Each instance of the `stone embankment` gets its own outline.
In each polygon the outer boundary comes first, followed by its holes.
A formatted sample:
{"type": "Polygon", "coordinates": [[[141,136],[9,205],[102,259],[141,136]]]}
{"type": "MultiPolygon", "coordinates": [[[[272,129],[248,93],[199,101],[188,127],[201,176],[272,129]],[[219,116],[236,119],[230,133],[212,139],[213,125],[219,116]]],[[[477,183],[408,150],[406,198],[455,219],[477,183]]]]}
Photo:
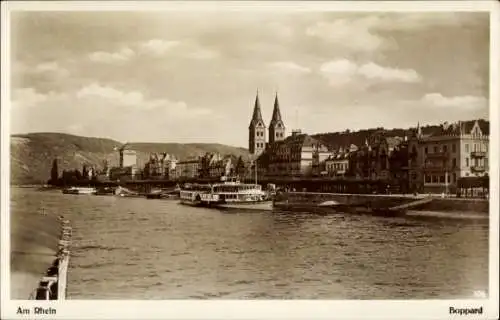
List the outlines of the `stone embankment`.
{"type": "Polygon", "coordinates": [[[449,197],[443,197],[436,195],[400,195],[356,194],[323,193],[305,192],[287,192],[280,194],[277,198],[277,207],[284,208],[293,211],[316,211],[323,213],[336,210],[340,211],[345,210],[349,212],[358,212],[382,214],[391,212],[395,215],[403,215],[409,213],[413,215],[425,214],[427,216],[437,213],[449,213],[451,218],[453,215],[460,216],[473,214],[478,216],[487,217],[489,212],[489,201],[486,199],[473,199],[449,197]]]}
{"type": "Polygon", "coordinates": [[[57,218],[48,214],[42,209],[38,212],[28,212],[13,210],[10,217],[11,223],[11,299],[18,300],[32,299],[39,300],[53,300],[65,298],[67,273],[69,261],[69,247],[71,239],[71,228],[68,221],[61,217],[57,218]]]}

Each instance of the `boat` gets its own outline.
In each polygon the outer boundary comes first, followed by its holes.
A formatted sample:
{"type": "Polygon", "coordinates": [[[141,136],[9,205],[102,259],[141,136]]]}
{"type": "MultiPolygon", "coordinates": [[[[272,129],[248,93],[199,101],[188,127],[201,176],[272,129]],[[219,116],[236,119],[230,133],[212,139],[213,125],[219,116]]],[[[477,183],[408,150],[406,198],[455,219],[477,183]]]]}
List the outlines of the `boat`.
{"type": "Polygon", "coordinates": [[[115,196],[124,197],[140,197],[144,196],[137,192],[121,186],[119,186],[114,190],[114,194],[115,196]]]}
{"type": "Polygon", "coordinates": [[[179,199],[179,191],[155,190],[151,192],[147,194],[146,193],[146,198],[149,199],[165,199],[170,200],[179,199]]]}
{"type": "Polygon", "coordinates": [[[183,188],[182,187],[179,193],[180,201],[181,204],[193,206],[209,206],[210,202],[215,202],[215,197],[212,193],[212,188],[210,185],[196,184],[185,184],[183,188]]]}
{"type": "Polygon", "coordinates": [[[102,188],[98,188],[96,191],[95,195],[114,195],[115,191],[114,188],[110,187],[104,187],[102,188]]]}
{"type": "Polygon", "coordinates": [[[96,193],[96,189],[92,187],[67,187],[69,188],[64,188],[62,191],[63,194],[72,194],[76,195],[85,194],[94,194],[96,193]]]}
{"type": "Polygon", "coordinates": [[[267,192],[263,191],[261,186],[257,184],[241,183],[237,178],[233,178],[228,181],[225,179],[220,183],[200,185],[198,184],[185,186],[180,192],[181,203],[197,206],[204,206],[213,208],[224,209],[255,210],[265,211],[273,209],[273,201],[267,192]]]}

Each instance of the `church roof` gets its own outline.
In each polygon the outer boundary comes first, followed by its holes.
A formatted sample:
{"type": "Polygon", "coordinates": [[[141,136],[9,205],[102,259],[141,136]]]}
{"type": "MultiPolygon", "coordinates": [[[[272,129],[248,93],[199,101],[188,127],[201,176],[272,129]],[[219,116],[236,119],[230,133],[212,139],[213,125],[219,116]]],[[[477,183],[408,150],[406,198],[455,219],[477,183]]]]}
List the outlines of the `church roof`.
{"type": "Polygon", "coordinates": [[[255,101],[253,113],[252,118],[250,123],[250,127],[255,126],[256,126],[259,121],[261,121],[264,125],[265,126],[262,116],[260,103],[258,95],[258,93],[257,93],[255,101]]]}
{"type": "Polygon", "coordinates": [[[273,110],[272,117],[270,124],[271,126],[274,125],[279,122],[282,122],[282,118],[280,110],[278,98],[277,93],[276,93],[273,110]]]}

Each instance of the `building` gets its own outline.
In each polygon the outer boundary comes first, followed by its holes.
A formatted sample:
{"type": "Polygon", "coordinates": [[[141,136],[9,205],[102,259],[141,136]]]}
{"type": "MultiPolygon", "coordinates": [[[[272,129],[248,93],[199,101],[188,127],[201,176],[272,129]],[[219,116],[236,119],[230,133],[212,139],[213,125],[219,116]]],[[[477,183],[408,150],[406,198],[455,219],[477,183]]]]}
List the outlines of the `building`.
{"type": "Polygon", "coordinates": [[[119,150],[119,167],[121,168],[133,166],[137,166],[137,155],[135,150],[130,149],[130,147],[128,144],[124,144],[119,150]]]}
{"type": "Polygon", "coordinates": [[[264,122],[262,116],[259,97],[257,92],[252,118],[249,127],[249,151],[251,155],[257,156],[261,154],[265,150],[266,146],[266,127],[264,122]]]}
{"type": "Polygon", "coordinates": [[[278,99],[277,93],[276,93],[273,110],[272,117],[269,126],[269,144],[273,144],[275,142],[284,140],[286,133],[286,129],[283,121],[282,120],[278,99]]]}
{"type": "Polygon", "coordinates": [[[440,128],[431,134],[418,136],[419,148],[419,158],[418,158],[423,176],[423,189],[427,192],[455,192],[458,180],[467,177],[480,177],[488,175],[488,166],[489,124],[483,120],[459,122],[451,124],[446,123],[442,124],[440,128]]]}
{"type": "Polygon", "coordinates": [[[357,146],[351,143],[350,147],[340,148],[336,151],[331,154],[325,161],[325,175],[334,178],[344,178],[349,171],[349,158],[351,154],[358,150],[357,146]]]}
{"type": "Polygon", "coordinates": [[[306,134],[302,134],[298,129],[288,137],[280,141],[276,141],[268,146],[266,150],[257,160],[258,170],[262,170],[261,174],[264,174],[269,177],[281,177],[285,176],[292,177],[311,176],[316,173],[320,163],[324,162],[328,158],[330,154],[327,147],[319,141],[306,134]]]}
{"type": "Polygon", "coordinates": [[[275,96],[274,104],[272,116],[269,126],[269,143],[267,143],[266,136],[266,126],[262,116],[259,98],[257,92],[252,118],[249,127],[249,153],[256,158],[265,151],[268,145],[271,145],[276,142],[284,140],[286,136],[286,128],[282,119],[277,92],[275,96]]]}
{"type": "Polygon", "coordinates": [[[201,165],[201,157],[195,157],[190,159],[184,160],[177,162],[175,170],[175,178],[178,179],[194,179],[199,177],[199,172],[201,165]]]}
{"type": "Polygon", "coordinates": [[[158,154],[153,152],[150,156],[149,161],[145,164],[144,169],[144,179],[169,179],[172,174],[172,171],[175,170],[177,159],[172,155],[165,153],[158,154]]]}
{"type": "Polygon", "coordinates": [[[389,145],[383,131],[374,133],[369,139],[366,139],[365,144],[355,151],[350,153],[348,171],[347,175],[354,179],[363,180],[383,180],[388,181],[390,177],[389,164],[389,145]]]}

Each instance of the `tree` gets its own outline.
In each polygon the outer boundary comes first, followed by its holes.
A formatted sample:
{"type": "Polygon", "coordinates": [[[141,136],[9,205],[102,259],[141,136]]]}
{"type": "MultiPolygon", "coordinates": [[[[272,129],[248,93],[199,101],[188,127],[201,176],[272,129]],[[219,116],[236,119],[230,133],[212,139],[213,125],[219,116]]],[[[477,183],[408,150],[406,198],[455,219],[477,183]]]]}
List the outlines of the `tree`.
{"type": "Polygon", "coordinates": [[[242,158],[242,156],[240,156],[237,160],[235,170],[236,168],[236,174],[243,177],[245,173],[245,164],[242,158]]]}
{"type": "Polygon", "coordinates": [[[58,169],[58,162],[57,158],[53,160],[51,171],[51,177],[49,181],[49,184],[53,185],[57,184],[59,178],[58,169]]]}
{"type": "Polygon", "coordinates": [[[81,174],[83,179],[84,179],[84,180],[88,178],[88,170],[86,165],[83,165],[82,172],[81,174]]]}
{"type": "Polygon", "coordinates": [[[78,181],[82,180],[83,177],[81,172],[77,169],[76,168],[73,172],[73,176],[76,181],[78,181]]]}

